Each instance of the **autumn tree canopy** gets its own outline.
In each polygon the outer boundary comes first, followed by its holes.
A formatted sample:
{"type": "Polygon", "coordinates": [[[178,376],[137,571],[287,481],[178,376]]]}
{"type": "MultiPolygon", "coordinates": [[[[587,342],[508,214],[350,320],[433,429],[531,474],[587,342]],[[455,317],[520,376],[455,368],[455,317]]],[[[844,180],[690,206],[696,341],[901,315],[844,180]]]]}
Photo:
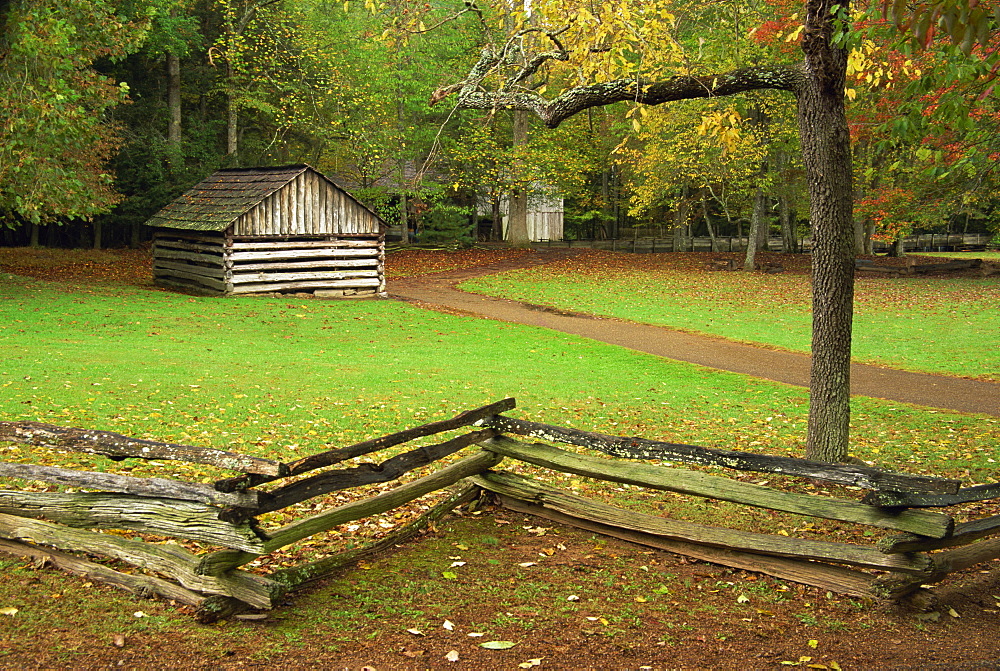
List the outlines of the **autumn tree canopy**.
{"type": "Polygon", "coordinates": [[[748,65],[720,71],[700,72],[684,48],[684,7],[662,2],[625,3],[602,8],[596,16],[586,3],[528,3],[534,17],[523,16],[519,28],[497,46],[487,46],[464,80],[441,91],[438,96],[455,93],[462,108],[526,110],[535,114],[550,128],[587,109],[625,101],[643,105],[658,105],[680,100],[726,96],[761,90],[785,90],[795,97],[803,160],[807,174],[813,235],[813,324],[811,398],[806,456],[824,461],[842,461],[848,456],[851,336],[854,262],[853,233],[853,183],[850,138],[844,102],[848,53],[850,4],[821,0],[805,0],[800,62],[748,65]],[[559,71],[560,63],[574,68],[576,72],[559,71]],[[550,84],[558,88],[553,96],[545,95],[550,84]]]}

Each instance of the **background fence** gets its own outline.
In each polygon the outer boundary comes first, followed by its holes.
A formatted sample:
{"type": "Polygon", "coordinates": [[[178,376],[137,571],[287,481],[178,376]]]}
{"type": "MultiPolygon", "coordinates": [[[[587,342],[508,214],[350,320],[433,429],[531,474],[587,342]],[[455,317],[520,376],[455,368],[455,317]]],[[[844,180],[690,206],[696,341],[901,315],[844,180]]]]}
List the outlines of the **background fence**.
{"type": "MultiPolygon", "coordinates": [[[[713,252],[736,252],[745,251],[748,243],[748,237],[717,237],[713,249],[711,237],[665,237],[643,236],[610,240],[544,240],[533,244],[534,248],[575,247],[641,253],[658,253],[678,251],[713,252]]],[[[993,236],[982,234],[932,234],[912,235],[904,239],[904,252],[983,250],[990,245],[993,236]]],[[[767,246],[768,251],[783,252],[781,237],[770,237],[767,246]]],[[[874,253],[881,254],[887,253],[891,245],[873,240],[874,253]]],[[[811,251],[811,238],[803,238],[798,241],[799,251],[806,252],[811,251]]]]}

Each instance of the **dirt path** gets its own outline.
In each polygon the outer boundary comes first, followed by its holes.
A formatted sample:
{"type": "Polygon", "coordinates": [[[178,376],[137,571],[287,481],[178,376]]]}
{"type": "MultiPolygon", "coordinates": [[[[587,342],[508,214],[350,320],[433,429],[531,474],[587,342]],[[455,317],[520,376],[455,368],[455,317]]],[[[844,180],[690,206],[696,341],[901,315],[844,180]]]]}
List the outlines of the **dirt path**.
{"type": "MultiPolygon", "coordinates": [[[[455,288],[455,284],[465,279],[512,269],[538,266],[578,253],[572,249],[536,252],[516,260],[429,275],[392,280],[389,287],[391,296],[426,307],[547,328],[663,357],[808,388],[810,356],[804,354],[766,349],[706,336],[700,336],[664,328],[575,313],[464,292],[455,288]]],[[[852,364],[852,394],[954,411],[1000,416],[1000,384],[976,380],[910,372],[862,364],[852,364]]]]}

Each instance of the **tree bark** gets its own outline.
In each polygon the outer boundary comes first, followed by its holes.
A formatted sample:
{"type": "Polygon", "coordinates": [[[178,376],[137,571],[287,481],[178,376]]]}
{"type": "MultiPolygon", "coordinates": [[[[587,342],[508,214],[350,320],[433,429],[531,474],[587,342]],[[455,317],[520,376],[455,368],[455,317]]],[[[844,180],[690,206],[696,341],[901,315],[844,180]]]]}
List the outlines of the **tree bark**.
{"type": "MultiPolygon", "coordinates": [[[[233,91],[229,90],[226,95],[227,115],[226,154],[229,159],[229,163],[230,167],[239,167],[239,162],[238,150],[239,146],[238,123],[239,111],[235,99],[235,95],[233,91]]],[[[233,68],[231,63],[227,61],[226,72],[227,82],[231,88],[233,86],[234,74],[233,68]]]]}
{"type": "Polygon", "coordinates": [[[182,121],[180,60],[178,56],[168,51],[166,55],[167,83],[168,120],[167,133],[168,163],[171,170],[177,170],[179,166],[178,162],[181,155],[182,121]]]}
{"type": "MultiPolygon", "coordinates": [[[[833,29],[832,0],[807,0],[803,45],[808,83],[798,96],[798,118],[803,156],[810,197],[810,216],[813,228],[812,289],[813,324],[810,400],[806,454],[807,459],[835,462],[847,459],[850,415],[850,367],[854,282],[853,188],[850,140],[844,101],[847,52],[831,45],[830,40],[833,29]]],[[[839,11],[850,12],[845,3],[840,3],[839,11]]]]}
{"type": "Polygon", "coordinates": [[[767,239],[766,232],[767,226],[764,222],[767,198],[763,189],[758,186],[756,191],[750,229],[744,263],[743,270],[750,272],[756,270],[756,252],[763,249],[767,239]]]}
{"type": "Polygon", "coordinates": [[[866,220],[865,218],[855,218],[853,223],[854,243],[854,247],[855,255],[858,256],[864,255],[865,251],[865,242],[866,220]]]}
{"type": "Polygon", "coordinates": [[[779,198],[779,210],[781,223],[782,239],[782,249],[783,253],[798,253],[798,247],[792,215],[787,196],[783,195],[779,198]]]}
{"type": "Polygon", "coordinates": [[[789,202],[789,189],[787,185],[787,171],[790,157],[783,149],[776,152],[777,170],[779,178],[784,186],[778,190],[777,196],[782,242],[782,253],[798,253],[798,242],[796,237],[793,212],[789,202]]]}
{"type": "Polygon", "coordinates": [[[757,231],[754,240],[757,251],[769,251],[770,226],[770,221],[768,214],[770,207],[770,195],[763,188],[759,188],[756,195],[754,216],[758,221],[757,231]]]}
{"type": "MultiPolygon", "coordinates": [[[[509,197],[507,239],[511,247],[526,247],[530,245],[530,237],[527,224],[528,190],[523,184],[513,187],[509,197]]],[[[526,111],[518,110],[513,112],[513,126],[512,141],[515,152],[527,144],[528,130],[528,115],[526,111]]]]}
{"type": "Polygon", "coordinates": [[[409,245],[410,241],[409,234],[409,204],[405,184],[406,179],[405,172],[405,161],[401,160],[398,165],[401,186],[399,194],[399,211],[401,235],[401,245],[409,245]]]}
{"type": "Polygon", "coordinates": [[[486,50],[459,90],[458,106],[463,108],[490,110],[500,109],[533,111],[549,128],[555,128],[563,121],[586,109],[627,101],[652,105],[679,100],[715,97],[765,89],[796,91],[804,84],[804,72],[801,67],[792,65],[776,65],[747,67],[716,75],[700,76],[681,75],[658,81],[630,78],[575,87],[548,101],[534,91],[485,91],[480,83],[499,65],[499,56],[486,50]]]}
{"type": "Polygon", "coordinates": [[[705,220],[707,231],[709,235],[711,243],[711,252],[718,252],[718,244],[714,227],[713,227],[710,216],[708,206],[708,193],[707,189],[702,189],[702,206],[703,216],[705,220]]]}
{"type": "Polygon", "coordinates": [[[491,214],[492,220],[490,236],[490,240],[495,242],[503,239],[501,204],[499,196],[495,192],[491,200],[491,214]]]}

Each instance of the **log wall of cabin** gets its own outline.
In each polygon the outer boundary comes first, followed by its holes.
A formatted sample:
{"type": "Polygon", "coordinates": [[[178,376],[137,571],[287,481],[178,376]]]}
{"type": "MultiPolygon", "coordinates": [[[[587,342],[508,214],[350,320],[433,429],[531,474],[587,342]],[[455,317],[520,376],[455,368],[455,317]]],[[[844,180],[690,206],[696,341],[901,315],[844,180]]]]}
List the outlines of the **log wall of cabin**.
{"type": "Polygon", "coordinates": [[[384,241],[381,235],[348,235],[316,237],[292,236],[277,239],[254,236],[224,236],[211,233],[162,230],[156,233],[153,249],[153,270],[155,284],[202,293],[219,294],[245,294],[283,292],[322,292],[328,296],[366,297],[385,296],[384,257],[384,241]]]}
{"type": "Polygon", "coordinates": [[[172,230],[159,230],[154,235],[152,254],[154,283],[158,285],[200,293],[219,294],[229,293],[231,289],[225,278],[226,239],[220,233],[172,230]]]}
{"type": "Polygon", "coordinates": [[[377,235],[358,235],[319,240],[298,238],[279,240],[242,236],[233,240],[227,251],[225,259],[225,280],[231,286],[230,293],[239,294],[295,291],[304,292],[320,291],[348,296],[385,295],[384,265],[384,245],[382,237],[377,235]]]}

